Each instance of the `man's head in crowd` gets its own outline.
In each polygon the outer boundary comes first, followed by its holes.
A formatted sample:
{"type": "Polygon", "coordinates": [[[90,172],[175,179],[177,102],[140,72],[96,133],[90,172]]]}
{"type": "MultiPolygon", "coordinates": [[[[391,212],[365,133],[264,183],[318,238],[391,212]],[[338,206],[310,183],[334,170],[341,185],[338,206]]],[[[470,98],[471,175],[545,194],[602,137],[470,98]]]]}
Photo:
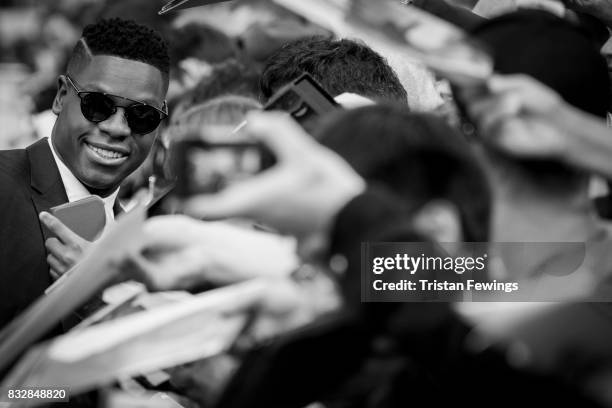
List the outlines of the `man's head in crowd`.
{"type": "Polygon", "coordinates": [[[261,109],[261,106],[256,99],[238,95],[224,95],[193,106],[172,118],[172,125],[170,129],[174,137],[180,138],[180,135],[187,135],[195,132],[204,134],[208,130],[212,128],[218,129],[213,136],[220,135],[220,140],[213,140],[221,142],[230,142],[232,138],[244,137],[238,132],[231,132],[245,120],[248,112],[261,109]]]}
{"type": "Polygon", "coordinates": [[[259,94],[259,81],[260,73],[254,68],[236,59],[231,59],[221,64],[215,65],[209,75],[204,76],[195,86],[194,88],[180,96],[175,102],[172,109],[172,118],[177,117],[190,108],[207,102],[218,97],[226,95],[237,95],[249,98],[258,98],[259,94]]]}
{"type": "Polygon", "coordinates": [[[238,49],[234,40],[224,33],[215,28],[203,23],[190,23],[170,31],[169,40],[169,45],[171,64],[171,78],[168,99],[172,101],[194,87],[199,80],[208,75],[215,65],[238,57],[238,49]]]}
{"type": "MultiPolygon", "coordinates": [[[[524,11],[505,15],[491,20],[474,30],[475,38],[487,45],[493,54],[495,70],[502,74],[526,74],[549,86],[561,95],[563,99],[579,109],[600,117],[605,117],[609,101],[609,80],[606,64],[589,35],[580,28],[550,14],[538,11],[524,11]]],[[[549,195],[568,197],[586,191],[587,176],[580,171],[555,161],[511,158],[491,149],[486,149],[487,160],[495,177],[494,185],[513,185],[517,189],[535,191],[549,195]]]]}
{"type": "Polygon", "coordinates": [[[390,101],[407,104],[407,95],[399,80],[397,75],[384,58],[362,43],[346,39],[336,40],[318,37],[289,42],[269,58],[263,71],[260,82],[262,95],[266,100],[282,87],[306,72],[313,76],[333,97],[346,92],[354,93],[378,101],[390,101]]]}
{"type": "Polygon", "coordinates": [[[389,186],[404,199],[410,210],[415,212],[415,225],[419,232],[441,242],[456,242],[463,241],[486,242],[488,238],[490,205],[490,193],[486,178],[468,143],[441,119],[431,115],[410,113],[404,108],[384,104],[360,108],[344,112],[322,127],[320,133],[321,143],[335,151],[347,161],[369,183],[381,183],[389,186]]]}
{"type": "Polygon", "coordinates": [[[237,57],[237,47],[233,40],[225,34],[217,29],[206,24],[200,23],[190,23],[181,27],[174,29],[169,40],[172,65],[176,65],[181,61],[187,58],[195,58],[211,64],[219,63],[237,57]]]}
{"type": "Polygon", "coordinates": [[[61,160],[90,191],[104,196],[116,189],[124,179],[140,165],[147,156],[154,141],[161,121],[167,114],[165,98],[168,87],[169,61],[167,45],[157,32],[131,21],[110,18],[85,27],[81,38],[74,48],[66,73],[58,78],[58,89],[53,105],[53,111],[58,117],[52,135],[53,145],[61,160]]]}

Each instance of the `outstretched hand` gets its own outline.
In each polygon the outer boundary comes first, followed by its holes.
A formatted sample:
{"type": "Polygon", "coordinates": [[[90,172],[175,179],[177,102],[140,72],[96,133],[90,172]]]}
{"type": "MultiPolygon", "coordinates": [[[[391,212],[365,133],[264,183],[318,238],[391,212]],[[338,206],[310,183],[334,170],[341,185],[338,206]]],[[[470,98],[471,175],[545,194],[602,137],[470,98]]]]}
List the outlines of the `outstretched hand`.
{"type": "Polygon", "coordinates": [[[320,145],[297,124],[289,115],[276,112],[254,112],[249,114],[244,131],[263,143],[273,152],[278,162],[275,166],[248,180],[231,185],[219,193],[212,195],[202,195],[191,198],[184,203],[184,212],[200,218],[214,219],[232,217],[248,217],[279,231],[301,237],[307,237],[313,234],[327,234],[337,213],[352,199],[365,190],[365,182],[350,166],[334,153],[320,145]]]}
{"type": "Polygon", "coordinates": [[[521,157],[558,157],[563,155],[567,149],[567,140],[569,135],[562,129],[557,126],[559,115],[563,115],[564,103],[559,95],[530,77],[522,75],[512,75],[510,76],[496,76],[490,79],[488,86],[488,93],[482,93],[470,95],[464,93],[460,95],[466,106],[468,113],[479,129],[479,135],[484,142],[511,155],[521,157]]]}
{"type": "Polygon", "coordinates": [[[162,216],[149,219],[144,226],[143,241],[139,243],[140,251],[130,257],[130,277],[143,282],[152,290],[165,290],[192,289],[205,284],[220,286],[231,284],[258,277],[280,277],[287,276],[297,267],[298,262],[293,241],[268,233],[247,229],[224,223],[199,221],[185,216],[162,216]]]}

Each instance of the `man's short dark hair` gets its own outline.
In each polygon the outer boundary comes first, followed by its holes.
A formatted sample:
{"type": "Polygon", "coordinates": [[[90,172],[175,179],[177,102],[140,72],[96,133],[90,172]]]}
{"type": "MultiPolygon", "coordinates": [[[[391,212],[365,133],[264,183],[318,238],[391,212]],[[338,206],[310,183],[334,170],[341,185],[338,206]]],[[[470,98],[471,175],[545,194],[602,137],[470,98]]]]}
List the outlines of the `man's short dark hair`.
{"type": "Polygon", "coordinates": [[[407,93],[401,84],[397,75],[384,58],[367,46],[361,43],[347,39],[335,40],[319,37],[313,37],[292,42],[285,45],[268,59],[260,80],[262,94],[265,99],[270,97],[284,85],[299,77],[302,73],[306,72],[313,76],[333,97],[346,92],[355,93],[379,101],[393,101],[407,104],[407,93]]]}
{"type": "MultiPolygon", "coordinates": [[[[168,77],[170,63],[167,43],[157,31],[139,24],[132,20],[124,20],[119,18],[103,19],[85,27],[82,34],[82,38],[93,55],[109,55],[142,62],[157,68],[161,71],[164,77],[168,77]]],[[[80,53],[86,52],[80,41],[75,48],[69,66],[78,58],[80,53]]]]}
{"type": "Polygon", "coordinates": [[[488,181],[468,142],[442,119],[433,115],[412,113],[401,107],[382,104],[345,111],[323,125],[319,131],[320,142],[335,151],[341,156],[369,183],[382,183],[390,187],[405,200],[409,207],[414,210],[435,199],[444,199],[454,204],[459,212],[465,241],[488,242],[491,198],[488,181]]]}

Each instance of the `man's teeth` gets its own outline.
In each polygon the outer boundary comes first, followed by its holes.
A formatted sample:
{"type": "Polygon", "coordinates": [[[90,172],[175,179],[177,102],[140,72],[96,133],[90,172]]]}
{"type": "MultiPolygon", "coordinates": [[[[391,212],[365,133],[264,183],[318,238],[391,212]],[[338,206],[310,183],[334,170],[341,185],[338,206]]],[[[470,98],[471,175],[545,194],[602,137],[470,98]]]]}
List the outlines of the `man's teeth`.
{"type": "Polygon", "coordinates": [[[109,159],[114,159],[121,158],[126,156],[125,154],[100,148],[89,144],[87,144],[87,146],[99,155],[104,158],[109,159]]]}

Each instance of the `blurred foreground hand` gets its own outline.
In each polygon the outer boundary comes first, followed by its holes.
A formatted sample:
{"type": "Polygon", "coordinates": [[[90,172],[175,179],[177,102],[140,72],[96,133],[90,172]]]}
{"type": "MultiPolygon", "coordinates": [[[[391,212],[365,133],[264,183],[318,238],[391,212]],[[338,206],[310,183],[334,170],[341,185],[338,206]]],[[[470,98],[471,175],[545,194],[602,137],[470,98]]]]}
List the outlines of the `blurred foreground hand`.
{"type": "Polygon", "coordinates": [[[522,157],[554,157],[562,155],[567,148],[566,144],[567,136],[564,130],[557,128],[558,119],[564,108],[564,102],[556,93],[528,76],[519,75],[495,76],[488,82],[488,93],[474,93],[463,92],[459,95],[465,104],[469,115],[475,122],[479,131],[479,137],[485,142],[509,154],[522,157]]]}
{"type": "Polygon", "coordinates": [[[612,179],[612,140],[610,136],[610,130],[603,119],[575,108],[564,101],[557,93],[534,79],[524,75],[511,75],[509,76],[494,76],[488,83],[488,92],[470,92],[470,90],[460,90],[459,95],[469,115],[477,126],[479,138],[488,145],[512,156],[529,159],[541,158],[558,160],[577,168],[598,174],[612,179]]]}
{"type": "Polygon", "coordinates": [[[566,7],[575,11],[589,14],[600,19],[609,26],[612,22],[612,0],[562,0],[566,7]]]}
{"type": "Polygon", "coordinates": [[[239,354],[223,354],[168,370],[171,384],[182,393],[203,406],[213,406],[231,378],[238,369],[242,361],[240,354],[287,332],[313,322],[320,316],[337,309],[340,305],[340,296],[332,288],[323,273],[312,280],[299,283],[287,278],[269,279],[263,294],[254,304],[237,299],[235,313],[243,313],[256,312],[247,330],[236,340],[235,349],[239,354]]]}
{"type": "Polygon", "coordinates": [[[276,157],[277,165],[248,180],[234,184],[216,194],[197,196],[186,201],[183,208],[186,213],[195,216],[209,219],[235,217],[248,217],[282,232],[305,238],[315,235],[328,236],[335,216],[349,201],[365,190],[365,183],[351,167],[334,153],[320,145],[299,126],[289,115],[276,112],[253,112],[248,115],[244,131],[267,146],[276,157]]]}
{"type": "Polygon", "coordinates": [[[163,216],[153,218],[147,221],[144,228],[144,240],[140,245],[140,253],[132,257],[129,269],[132,277],[144,282],[151,290],[167,290],[190,289],[207,284],[218,286],[230,284],[258,277],[277,277],[288,276],[298,265],[294,242],[290,239],[280,237],[270,233],[256,231],[220,222],[208,222],[196,220],[185,216],[163,216]]]}

